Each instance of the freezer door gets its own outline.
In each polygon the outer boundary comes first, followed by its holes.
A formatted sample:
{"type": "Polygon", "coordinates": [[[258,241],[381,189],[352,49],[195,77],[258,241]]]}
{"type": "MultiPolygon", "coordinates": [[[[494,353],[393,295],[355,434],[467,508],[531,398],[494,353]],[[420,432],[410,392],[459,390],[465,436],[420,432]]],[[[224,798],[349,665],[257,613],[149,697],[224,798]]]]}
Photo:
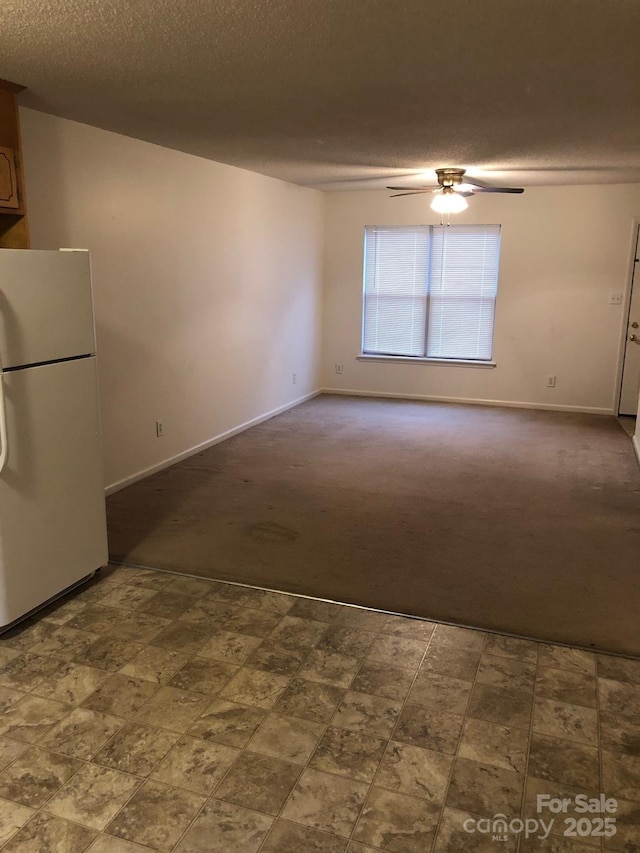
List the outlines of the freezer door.
{"type": "Polygon", "coordinates": [[[0,626],[5,626],[105,564],[108,558],[107,549],[103,474],[95,361],[93,357],[15,371],[2,376],[6,413],[8,452],[6,466],[0,474],[0,626]]]}
{"type": "Polygon", "coordinates": [[[89,254],[85,252],[69,252],[3,249],[0,253],[0,366],[4,369],[58,360],[95,352],[95,336],[93,318],[89,254]]]}

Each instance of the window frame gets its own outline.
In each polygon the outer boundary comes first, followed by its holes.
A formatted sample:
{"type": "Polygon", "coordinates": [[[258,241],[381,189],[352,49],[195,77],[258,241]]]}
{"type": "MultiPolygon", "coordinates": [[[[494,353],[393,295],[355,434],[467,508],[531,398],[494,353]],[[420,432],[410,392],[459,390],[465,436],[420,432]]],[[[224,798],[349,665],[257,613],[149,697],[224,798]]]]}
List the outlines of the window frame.
{"type": "Polygon", "coordinates": [[[428,356],[429,320],[431,305],[431,287],[432,245],[434,229],[451,227],[447,225],[432,224],[426,225],[392,225],[386,226],[366,225],[364,229],[363,242],[361,329],[360,352],[356,360],[366,362],[420,364],[473,367],[482,369],[497,367],[494,359],[497,300],[500,272],[502,225],[494,223],[477,224],[469,224],[461,227],[483,229],[498,228],[498,240],[495,293],[491,331],[491,357],[486,359],[457,357],[428,356]],[[367,283],[367,247],[368,231],[376,228],[386,228],[398,230],[417,228],[426,228],[429,232],[429,257],[425,285],[425,324],[422,355],[398,354],[378,352],[369,352],[365,350],[365,338],[367,283]]]}

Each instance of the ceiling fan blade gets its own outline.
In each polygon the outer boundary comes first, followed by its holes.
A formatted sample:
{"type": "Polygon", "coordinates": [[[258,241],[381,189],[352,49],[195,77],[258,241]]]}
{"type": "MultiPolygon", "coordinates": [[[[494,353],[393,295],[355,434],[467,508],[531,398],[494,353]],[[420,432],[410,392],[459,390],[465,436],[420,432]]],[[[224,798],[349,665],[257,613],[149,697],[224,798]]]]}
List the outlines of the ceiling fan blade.
{"type": "Polygon", "coordinates": [[[476,186],[474,190],[473,189],[473,194],[486,192],[489,193],[513,193],[520,194],[524,192],[523,188],[498,187],[480,186],[476,186]]]}
{"type": "Polygon", "coordinates": [[[414,191],[431,191],[434,189],[440,189],[440,187],[435,185],[424,187],[411,187],[387,186],[386,188],[391,190],[395,190],[407,192],[414,191]]]}
{"type": "Polygon", "coordinates": [[[395,193],[389,197],[397,197],[418,194],[430,193],[434,191],[432,190],[421,189],[423,190],[406,191],[399,193],[395,193]]]}
{"type": "Polygon", "coordinates": [[[487,186],[485,183],[475,178],[471,178],[465,173],[462,177],[461,184],[468,184],[472,185],[476,187],[481,187],[483,188],[487,186]]]}
{"type": "Polygon", "coordinates": [[[499,187],[495,187],[488,185],[479,179],[470,177],[465,174],[462,179],[462,185],[471,185],[473,188],[472,192],[491,192],[514,193],[521,193],[525,190],[521,188],[499,187]]]}

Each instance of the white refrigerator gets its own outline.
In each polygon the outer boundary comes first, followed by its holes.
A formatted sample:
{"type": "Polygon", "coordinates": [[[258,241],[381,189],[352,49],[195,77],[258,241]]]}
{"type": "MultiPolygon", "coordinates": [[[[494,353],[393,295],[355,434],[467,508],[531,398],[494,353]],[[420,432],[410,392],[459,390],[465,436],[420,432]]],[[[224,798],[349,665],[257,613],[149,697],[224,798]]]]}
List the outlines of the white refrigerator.
{"type": "Polygon", "coordinates": [[[41,251],[0,249],[0,631],[92,574],[108,560],[93,311],[89,254],[82,251],[41,251]]]}

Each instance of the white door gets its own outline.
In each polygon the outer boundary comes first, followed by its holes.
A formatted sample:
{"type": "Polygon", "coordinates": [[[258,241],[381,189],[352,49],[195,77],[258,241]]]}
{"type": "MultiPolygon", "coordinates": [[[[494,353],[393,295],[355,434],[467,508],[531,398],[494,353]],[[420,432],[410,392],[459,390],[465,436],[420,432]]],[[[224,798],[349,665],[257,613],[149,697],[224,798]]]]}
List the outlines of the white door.
{"type": "Polygon", "coordinates": [[[640,228],[636,240],[630,307],[627,328],[619,411],[619,415],[636,415],[638,411],[638,405],[640,393],[640,274],[638,270],[640,263],[638,258],[640,247],[640,228]]]}
{"type": "Polygon", "coordinates": [[[4,249],[0,254],[0,365],[5,369],[46,362],[94,353],[95,345],[89,255],[85,252],[70,252],[4,249]]]}
{"type": "Polygon", "coordinates": [[[105,564],[108,558],[107,550],[103,476],[95,357],[8,372],[2,376],[6,413],[8,457],[4,470],[0,474],[0,627],[8,624],[105,564]]]}

